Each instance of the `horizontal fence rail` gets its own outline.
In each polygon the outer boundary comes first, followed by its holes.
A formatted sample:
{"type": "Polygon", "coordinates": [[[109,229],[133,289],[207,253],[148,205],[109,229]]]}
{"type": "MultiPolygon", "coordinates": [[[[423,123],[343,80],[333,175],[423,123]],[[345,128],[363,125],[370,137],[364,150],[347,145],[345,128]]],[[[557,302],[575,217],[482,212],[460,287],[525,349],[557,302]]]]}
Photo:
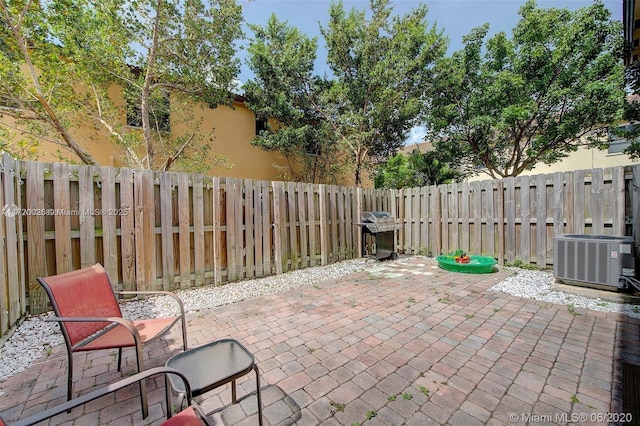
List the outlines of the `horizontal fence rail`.
{"type": "Polygon", "coordinates": [[[48,300],[35,279],[101,262],[118,290],[174,290],[249,279],[355,258],[366,252],[358,224],[363,211],[389,211],[402,227],[397,233],[397,252],[409,254],[437,255],[461,249],[469,253],[491,255],[502,263],[519,261],[545,268],[553,263],[553,236],[563,233],[629,235],[639,227],[640,166],[590,170],[396,190],[371,189],[289,182],[274,182],[179,173],[21,161],[4,155],[0,172],[0,203],[3,207],[0,230],[4,244],[0,264],[0,322],[2,336],[28,312],[34,314],[48,310],[48,300]]]}

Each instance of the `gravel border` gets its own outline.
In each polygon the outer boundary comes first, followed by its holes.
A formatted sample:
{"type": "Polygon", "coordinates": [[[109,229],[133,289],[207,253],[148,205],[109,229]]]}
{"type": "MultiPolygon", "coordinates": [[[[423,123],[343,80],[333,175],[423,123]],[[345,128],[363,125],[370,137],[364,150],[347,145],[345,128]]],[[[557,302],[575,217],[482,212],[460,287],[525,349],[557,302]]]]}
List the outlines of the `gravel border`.
{"type": "Polygon", "coordinates": [[[564,305],[568,307],[578,308],[577,307],[598,311],[619,313],[636,318],[640,318],[640,305],[615,303],[598,298],[590,298],[582,296],[570,294],[552,289],[552,285],[555,280],[551,272],[513,268],[505,268],[515,271],[514,275],[491,287],[490,290],[508,294],[515,296],[564,305]]]}
{"type": "MultiPolygon", "coordinates": [[[[354,259],[323,266],[313,267],[272,276],[226,284],[222,286],[212,286],[176,291],[183,302],[187,314],[243,300],[317,284],[366,269],[379,263],[372,259],[354,259]]],[[[54,314],[48,313],[38,316],[28,317],[16,329],[0,350],[0,382],[28,368],[36,360],[56,346],[65,344],[57,323],[43,321],[54,314]]],[[[514,271],[514,275],[491,287],[491,291],[553,303],[607,312],[616,312],[640,319],[640,306],[621,304],[567,294],[550,289],[554,279],[550,272],[508,268],[514,271]]],[[[174,302],[170,297],[164,296],[122,303],[123,316],[132,319],[158,316],[177,315],[177,309],[174,302]]],[[[401,257],[397,262],[405,263],[408,257],[401,257]]]]}

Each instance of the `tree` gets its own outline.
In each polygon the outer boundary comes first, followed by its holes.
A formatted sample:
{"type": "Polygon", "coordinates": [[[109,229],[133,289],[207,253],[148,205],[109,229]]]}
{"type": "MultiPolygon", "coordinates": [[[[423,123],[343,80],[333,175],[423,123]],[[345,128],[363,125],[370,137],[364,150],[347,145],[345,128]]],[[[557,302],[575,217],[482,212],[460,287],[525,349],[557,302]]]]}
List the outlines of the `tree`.
{"type": "Polygon", "coordinates": [[[53,0],[42,4],[36,0],[0,0],[3,39],[7,36],[0,48],[0,99],[11,108],[3,108],[3,113],[14,117],[16,130],[25,131],[35,139],[46,137],[75,154],[85,164],[95,164],[94,160],[73,137],[73,129],[78,127],[78,122],[91,123],[111,136],[112,140],[121,146],[130,165],[141,168],[168,169],[181,161],[196,165],[201,164],[202,153],[211,137],[211,129],[198,130],[201,123],[192,111],[193,102],[204,102],[212,107],[222,103],[230,103],[232,82],[240,69],[232,42],[241,35],[241,10],[233,0],[191,0],[180,2],[173,0],[137,0],[132,2],[120,0],[53,0]],[[115,104],[107,92],[115,83],[134,100],[142,131],[133,130],[123,122],[126,106],[115,104]],[[165,127],[167,101],[170,105],[172,127],[181,119],[191,122],[191,131],[179,134],[165,127]]]}
{"type": "Polygon", "coordinates": [[[372,160],[381,161],[394,154],[403,143],[409,130],[414,124],[423,107],[425,89],[432,84],[432,64],[446,52],[447,40],[434,26],[429,28],[426,21],[427,9],[423,4],[404,16],[393,16],[388,0],[370,0],[371,16],[368,20],[365,11],[352,10],[347,14],[342,1],[330,5],[328,26],[320,28],[328,49],[327,62],[334,75],[334,80],[324,97],[322,115],[348,152],[353,163],[356,185],[360,186],[362,182],[362,170],[372,167],[372,160]]]}
{"type": "Polygon", "coordinates": [[[265,27],[249,25],[255,35],[248,47],[249,56],[247,62],[250,68],[255,74],[255,80],[250,80],[243,85],[247,100],[247,105],[267,127],[251,142],[267,150],[276,150],[283,154],[289,164],[288,178],[297,181],[329,183],[337,183],[344,161],[336,147],[336,140],[329,128],[327,122],[322,119],[320,103],[322,91],[326,88],[327,82],[313,74],[313,70],[317,47],[317,39],[304,36],[298,29],[278,20],[273,14],[265,27]]]}
{"type": "Polygon", "coordinates": [[[82,109],[76,89],[84,80],[83,69],[64,55],[69,52],[54,42],[69,41],[78,30],[92,28],[98,31],[105,31],[104,24],[109,20],[103,9],[90,9],[88,4],[77,4],[75,8],[62,2],[42,4],[32,0],[0,0],[0,11],[2,19],[0,26],[2,42],[0,46],[0,98],[3,114],[14,118],[15,128],[5,129],[5,133],[13,130],[23,132],[27,135],[26,141],[20,141],[19,146],[37,146],[39,138],[46,137],[70,150],[85,164],[96,164],[90,154],[84,151],[70,131],[74,121],[74,113],[82,109]],[[58,14],[64,9],[69,13],[58,14]]]}
{"type": "Polygon", "coordinates": [[[513,30],[511,39],[501,32],[484,42],[489,28],[487,24],[474,30],[463,39],[465,47],[437,64],[436,81],[427,118],[430,138],[438,148],[452,152],[467,172],[481,165],[491,177],[516,176],[540,163],[553,164],[583,144],[598,145],[607,124],[616,121],[624,101],[623,67],[620,61],[623,43],[620,23],[610,19],[610,13],[600,1],[574,12],[564,9],[538,9],[534,0],[529,0],[520,10],[521,19],[513,30]]]}
{"type": "Polygon", "coordinates": [[[640,65],[636,63],[626,68],[625,73],[625,80],[627,87],[631,90],[632,96],[627,96],[623,111],[623,120],[631,124],[622,127],[614,125],[610,127],[610,133],[615,136],[623,138],[630,142],[628,146],[624,149],[623,153],[628,155],[634,161],[640,160],[640,69],[640,65]]]}

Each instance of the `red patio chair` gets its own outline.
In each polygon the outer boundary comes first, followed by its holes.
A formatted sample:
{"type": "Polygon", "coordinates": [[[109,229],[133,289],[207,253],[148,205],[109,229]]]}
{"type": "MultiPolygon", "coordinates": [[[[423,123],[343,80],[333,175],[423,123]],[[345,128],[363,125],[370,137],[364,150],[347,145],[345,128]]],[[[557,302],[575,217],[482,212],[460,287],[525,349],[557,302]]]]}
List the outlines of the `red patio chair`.
{"type": "MultiPolygon", "coordinates": [[[[12,426],[28,426],[37,424],[79,406],[114,392],[137,382],[141,383],[147,378],[159,374],[164,374],[165,378],[167,420],[161,423],[161,426],[190,426],[211,425],[205,415],[196,403],[192,401],[189,382],[185,376],[177,370],[165,367],[156,367],[134,375],[87,394],[53,407],[34,415],[16,421],[12,426]],[[170,403],[170,393],[167,381],[167,376],[174,375],[180,378],[186,389],[187,408],[174,416],[171,414],[172,406],[170,403]]],[[[113,419],[104,419],[101,418],[99,423],[104,424],[113,419]]],[[[0,426],[7,425],[0,416],[0,426]]]]}
{"type": "MultiPolygon", "coordinates": [[[[122,348],[135,346],[138,372],[144,371],[143,354],[142,349],[148,343],[168,332],[178,321],[182,322],[183,349],[187,350],[186,322],[183,304],[179,298],[170,292],[124,291],[117,294],[164,294],[173,297],[180,309],[181,314],[177,317],[159,318],[131,321],[123,318],[116,296],[106,272],[99,263],[93,266],[49,277],[41,277],[37,279],[47,292],[56,316],[46,320],[59,322],[68,352],[68,365],[67,400],[72,400],[73,352],[118,348],[118,371],[121,371],[122,348]]],[[[148,407],[145,380],[139,381],[143,419],[148,415],[148,407]]]]}

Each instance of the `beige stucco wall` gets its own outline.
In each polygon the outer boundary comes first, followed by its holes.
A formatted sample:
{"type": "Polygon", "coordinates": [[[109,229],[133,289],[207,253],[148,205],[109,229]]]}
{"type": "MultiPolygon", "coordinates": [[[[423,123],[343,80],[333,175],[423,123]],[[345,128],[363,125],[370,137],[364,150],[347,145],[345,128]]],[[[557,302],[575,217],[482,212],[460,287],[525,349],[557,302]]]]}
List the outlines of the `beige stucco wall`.
{"type": "MultiPolygon", "coordinates": [[[[219,167],[212,169],[209,174],[230,177],[272,180],[279,180],[283,178],[281,171],[275,166],[285,167],[286,163],[281,155],[251,145],[251,141],[255,136],[255,115],[238,99],[233,103],[233,107],[222,106],[212,109],[204,105],[194,105],[193,115],[195,119],[202,117],[201,131],[211,131],[213,135],[211,145],[211,156],[202,160],[213,164],[214,156],[222,156],[231,167],[219,167]]],[[[70,131],[77,143],[90,153],[99,165],[124,167],[122,148],[111,141],[108,133],[99,124],[80,117],[77,124],[70,131]]],[[[65,147],[48,141],[44,138],[40,138],[37,156],[40,161],[56,162],[63,158],[69,162],[79,163],[78,157],[65,147]]],[[[194,122],[180,125],[172,124],[172,130],[181,135],[193,131],[194,122]]],[[[25,136],[15,129],[15,123],[11,117],[2,115],[0,121],[9,125],[15,138],[21,138],[25,136]]],[[[124,101],[121,96],[119,87],[113,86],[110,90],[110,97],[121,106],[124,101]]],[[[126,117],[123,115],[121,124],[125,124],[126,117]]]]}
{"type": "MultiPolygon", "coordinates": [[[[540,163],[535,166],[534,169],[523,172],[521,175],[532,175],[545,174],[578,170],[630,165],[635,164],[626,154],[608,154],[606,150],[601,150],[594,148],[580,147],[578,150],[572,153],[567,157],[554,164],[548,165],[540,163]]],[[[487,173],[481,173],[471,177],[467,181],[474,181],[492,179],[487,173]]]]}

